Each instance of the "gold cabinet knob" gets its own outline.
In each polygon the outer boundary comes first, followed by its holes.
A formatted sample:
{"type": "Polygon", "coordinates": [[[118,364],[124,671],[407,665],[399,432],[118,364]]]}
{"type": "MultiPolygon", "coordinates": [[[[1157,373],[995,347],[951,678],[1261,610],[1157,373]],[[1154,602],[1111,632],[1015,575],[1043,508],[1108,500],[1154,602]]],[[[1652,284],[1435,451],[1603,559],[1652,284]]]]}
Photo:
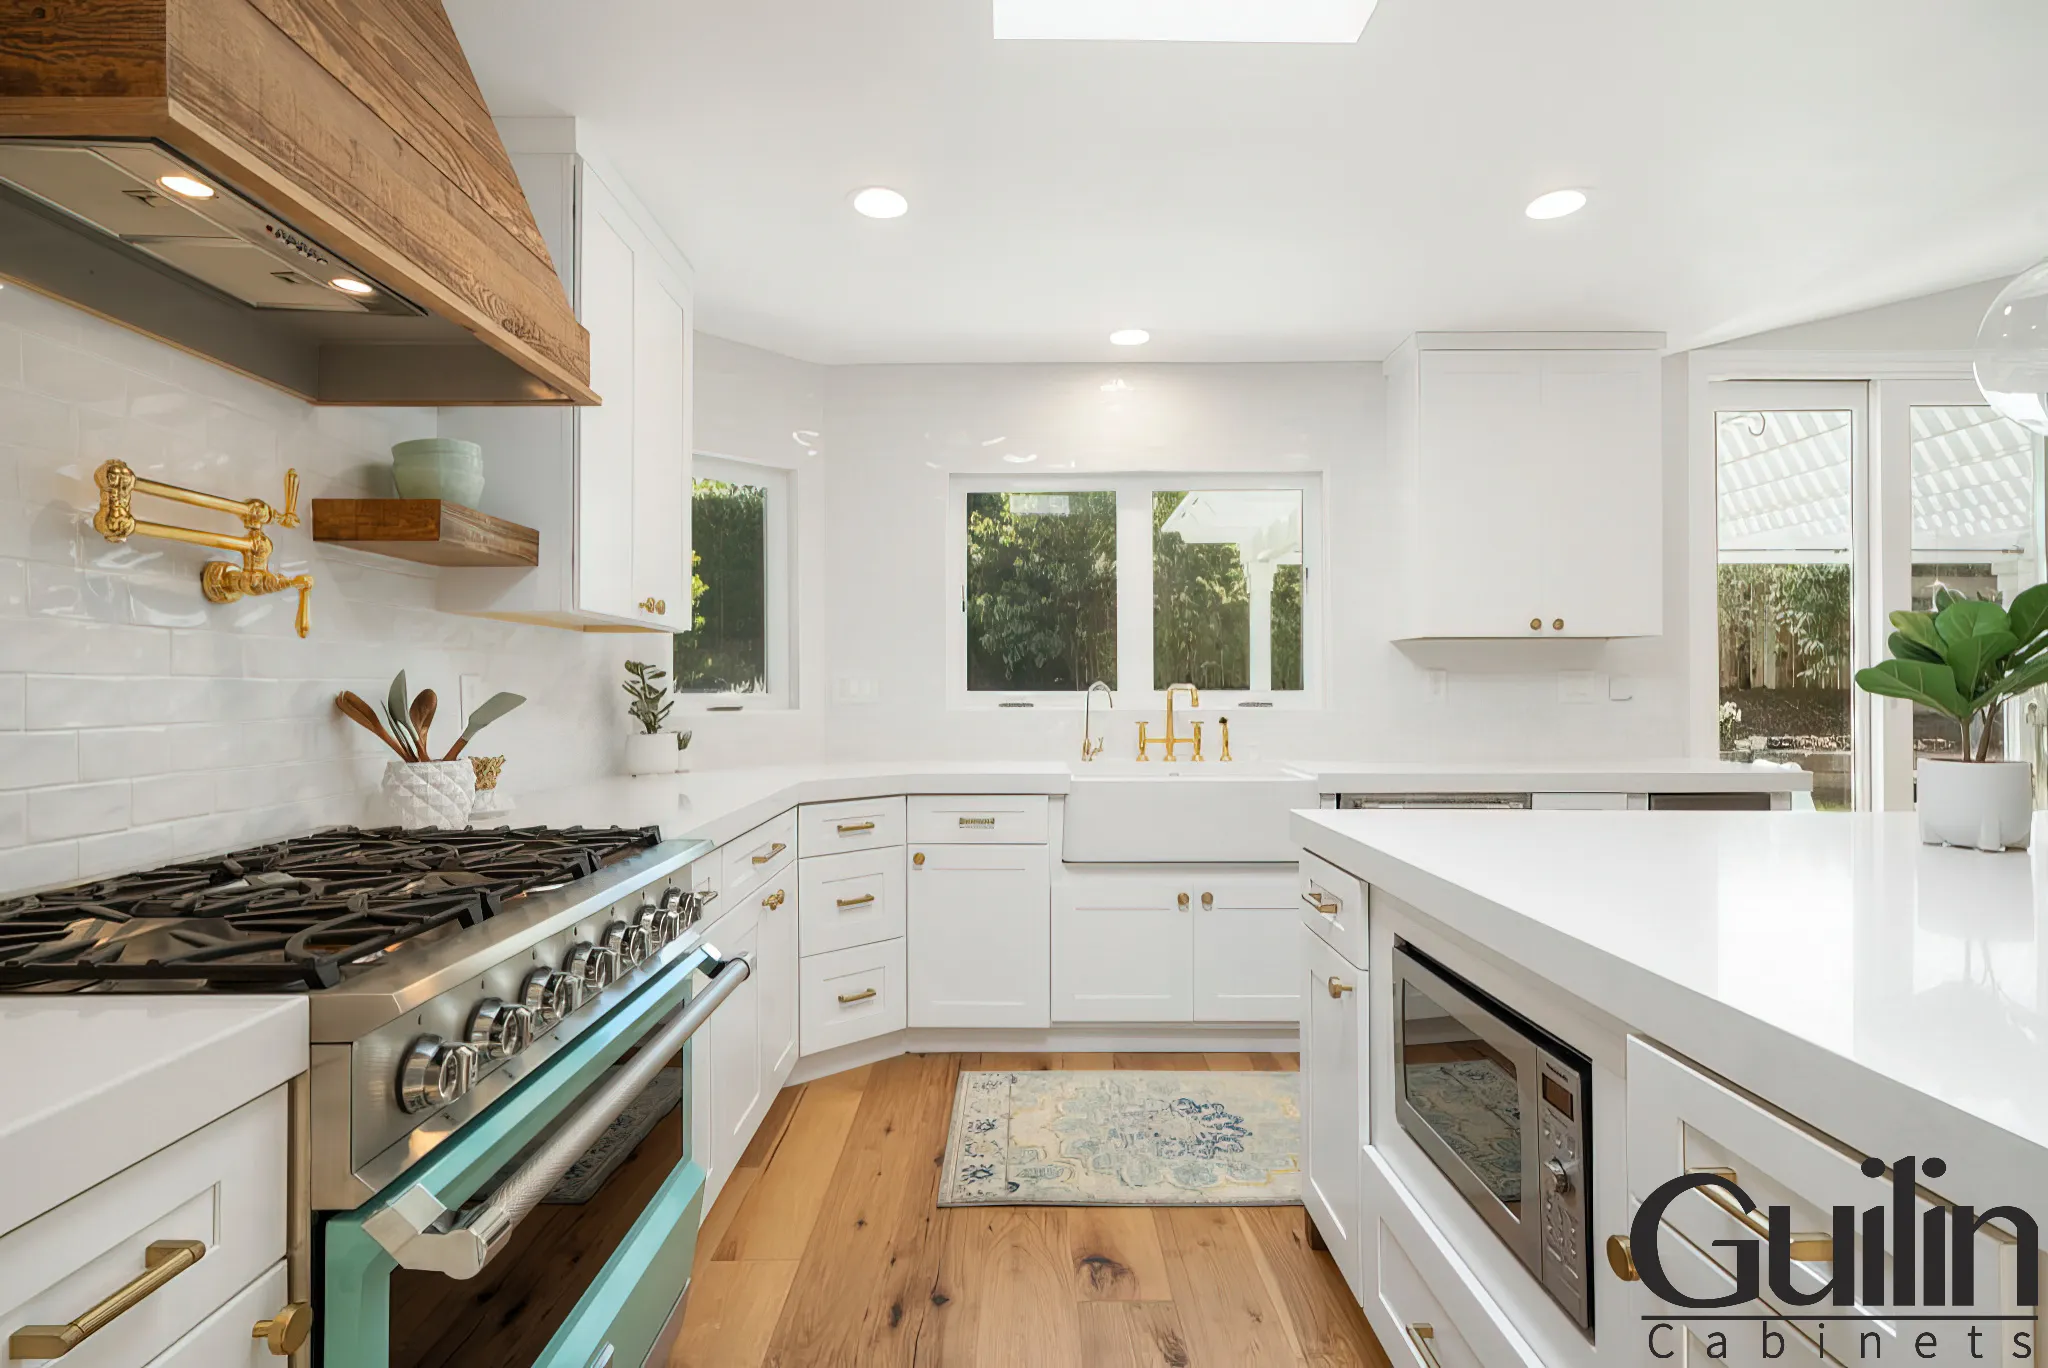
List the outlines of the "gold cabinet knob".
{"type": "Polygon", "coordinates": [[[1213,892],[1204,892],[1201,897],[1202,906],[1206,909],[1213,909],[1215,900],[1213,892]]]}
{"type": "Polygon", "coordinates": [[[652,597],[648,597],[641,602],[639,606],[644,611],[657,615],[666,615],[666,609],[665,600],[652,597]]]}
{"type": "Polygon", "coordinates": [[[914,866],[922,867],[925,863],[926,857],[923,852],[917,852],[912,857],[912,862],[914,866]]]}
{"type": "Polygon", "coordinates": [[[1181,911],[1187,911],[1190,904],[1190,895],[1185,892],[1177,894],[1177,902],[1178,906],[1181,911]]]}
{"type": "Polygon", "coordinates": [[[1532,630],[1540,631],[1542,627],[1542,622],[1540,618],[1531,618],[1529,625],[1532,630]]]}
{"type": "Polygon", "coordinates": [[[1624,1236],[1614,1235],[1607,1239],[1605,1248],[1610,1267],[1619,1279],[1629,1282],[1635,1282],[1641,1279],[1633,1259],[1630,1239],[1624,1236]]]}
{"type": "Polygon", "coordinates": [[[1565,624],[1562,618],[1553,619],[1552,625],[1553,629],[1560,631],[1564,629],[1565,624]]]}
{"type": "Polygon", "coordinates": [[[257,1322],[252,1329],[252,1338],[263,1340],[269,1352],[277,1356],[288,1356],[294,1354],[305,1345],[310,1336],[314,1321],[314,1311],[309,1304],[294,1302],[288,1304],[269,1319],[257,1322]]]}
{"type": "Polygon", "coordinates": [[[1327,990],[1331,998],[1336,999],[1354,991],[1355,986],[1344,982],[1334,976],[1327,978],[1327,990]]]}

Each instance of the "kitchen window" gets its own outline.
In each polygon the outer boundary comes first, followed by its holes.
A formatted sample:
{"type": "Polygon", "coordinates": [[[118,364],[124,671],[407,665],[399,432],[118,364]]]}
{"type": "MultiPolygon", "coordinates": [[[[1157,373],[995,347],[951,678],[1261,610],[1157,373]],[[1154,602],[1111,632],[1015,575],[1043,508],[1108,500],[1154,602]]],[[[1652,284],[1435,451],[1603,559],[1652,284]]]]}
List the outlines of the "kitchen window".
{"type": "Polygon", "coordinates": [[[1316,551],[1316,481],[1289,478],[1158,476],[1078,477],[1070,482],[960,476],[953,486],[950,591],[954,610],[952,695],[957,706],[1073,704],[1097,679],[1123,694],[1158,697],[1170,683],[1189,682],[1221,704],[1297,705],[1311,700],[1316,642],[1312,568],[1316,551]]]}
{"type": "Polygon", "coordinates": [[[695,463],[691,506],[693,559],[691,628],[674,636],[673,683],[686,704],[709,709],[786,707],[788,692],[788,472],[719,457],[699,456],[695,463]]]}

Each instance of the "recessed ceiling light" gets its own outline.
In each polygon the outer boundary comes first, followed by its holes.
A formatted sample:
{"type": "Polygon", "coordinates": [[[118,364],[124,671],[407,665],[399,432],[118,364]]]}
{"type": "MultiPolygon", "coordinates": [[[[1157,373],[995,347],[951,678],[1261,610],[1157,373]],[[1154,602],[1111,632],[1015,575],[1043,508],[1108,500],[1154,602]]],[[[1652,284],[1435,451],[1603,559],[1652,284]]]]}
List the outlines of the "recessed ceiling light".
{"type": "Polygon", "coordinates": [[[852,197],[852,204],[855,210],[864,216],[876,219],[894,219],[902,216],[907,212],[908,204],[906,197],[899,192],[885,187],[876,186],[862,189],[852,197]]]}
{"type": "Polygon", "coordinates": [[[1587,195],[1579,189],[1561,189],[1538,196],[1527,205],[1525,213],[1530,219],[1547,220],[1565,217],[1582,209],[1587,202],[1587,195]]]}
{"type": "Polygon", "coordinates": [[[1109,341],[1114,345],[1127,347],[1144,345],[1150,341],[1150,333],[1143,329],[1129,328],[1115,331],[1110,334],[1109,341]]]}
{"type": "Polygon", "coordinates": [[[332,288],[347,294],[358,296],[366,296],[374,293],[373,287],[359,279],[344,276],[333,278],[328,282],[332,288]]]}
{"type": "Polygon", "coordinates": [[[1159,41],[1262,43],[1355,43],[1360,38],[1378,0],[1205,0],[1170,3],[1165,0],[993,0],[994,38],[1001,40],[1159,41]]]}
{"type": "Polygon", "coordinates": [[[158,182],[162,187],[184,197],[195,199],[211,199],[216,193],[213,187],[194,178],[180,174],[168,174],[159,177],[158,182]]]}

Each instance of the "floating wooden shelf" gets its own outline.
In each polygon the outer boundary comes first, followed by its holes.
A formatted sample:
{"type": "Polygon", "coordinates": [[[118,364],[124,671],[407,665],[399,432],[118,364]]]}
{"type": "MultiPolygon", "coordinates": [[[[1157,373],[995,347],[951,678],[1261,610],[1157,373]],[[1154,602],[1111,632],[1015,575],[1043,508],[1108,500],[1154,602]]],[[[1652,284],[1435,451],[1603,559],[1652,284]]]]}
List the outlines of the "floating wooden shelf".
{"type": "Polygon", "coordinates": [[[313,540],[433,565],[471,567],[531,567],[539,565],[539,531],[456,504],[434,499],[312,499],[313,540]]]}

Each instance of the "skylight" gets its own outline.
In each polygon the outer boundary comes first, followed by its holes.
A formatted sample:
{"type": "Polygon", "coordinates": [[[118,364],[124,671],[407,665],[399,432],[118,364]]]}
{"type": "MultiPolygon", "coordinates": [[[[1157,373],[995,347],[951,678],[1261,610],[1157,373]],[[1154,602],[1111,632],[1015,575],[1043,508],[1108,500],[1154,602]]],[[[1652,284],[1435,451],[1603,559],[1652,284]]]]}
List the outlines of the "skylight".
{"type": "Polygon", "coordinates": [[[1379,0],[993,0],[995,38],[1002,40],[1165,41],[1257,43],[1356,43],[1379,0]]]}

